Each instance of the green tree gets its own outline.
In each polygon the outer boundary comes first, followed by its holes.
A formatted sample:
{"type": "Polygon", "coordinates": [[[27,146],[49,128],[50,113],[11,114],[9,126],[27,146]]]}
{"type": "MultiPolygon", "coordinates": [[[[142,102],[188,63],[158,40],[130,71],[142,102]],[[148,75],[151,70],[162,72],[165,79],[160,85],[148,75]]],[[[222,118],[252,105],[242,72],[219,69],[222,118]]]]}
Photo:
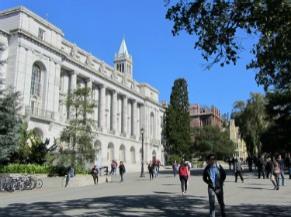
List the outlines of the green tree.
{"type": "Polygon", "coordinates": [[[276,91],[272,93],[267,93],[267,104],[266,108],[269,122],[269,126],[265,132],[262,137],[263,149],[266,152],[282,152],[291,151],[291,139],[290,135],[291,131],[291,117],[290,113],[291,109],[291,88],[290,90],[286,90],[283,94],[276,91]]]}
{"type": "Polygon", "coordinates": [[[12,154],[10,160],[11,162],[22,163],[28,163],[30,162],[29,157],[31,153],[30,143],[30,139],[31,139],[33,135],[33,131],[32,130],[28,130],[28,126],[27,122],[23,122],[20,127],[19,132],[19,146],[17,150],[12,154]]]}
{"type": "Polygon", "coordinates": [[[17,150],[19,146],[19,130],[21,126],[21,119],[18,114],[20,108],[19,103],[19,93],[14,91],[10,90],[5,90],[0,93],[0,122],[1,120],[0,129],[0,161],[8,161],[11,154],[17,150]]]}
{"type": "Polygon", "coordinates": [[[291,126],[291,84],[291,4],[290,0],[245,0],[241,1],[237,0],[215,0],[211,1],[203,0],[196,0],[192,1],[184,0],[168,0],[168,9],[166,18],[174,22],[172,31],[173,35],[178,35],[180,31],[184,30],[190,35],[195,34],[197,37],[195,43],[195,48],[201,49],[203,58],[207,61],[210,61],[210,66],[218,62],[222,66],[225,64],[236,63],[239,57],[239,51],[243,49],[238,36],[244,31],[251,36],[259,39],[255,42],[251,51],[253,58],[246,68],[257,69],[256,80],[259,85],[263,85],[267,92],[269,117],[274,123],[270,129],[281,128],[286,130],[277,130],[277,135],[286,145],[290,144],[290,136],[291,131],[290,127],[285,128],[285,126],[291,126]]]}
{"type": "Polygon", "coordinates": [[[190,157],[191,153],[189,152],[190,148],[190,127],[189,106],[187,84],[186,79],[178,79],[175,80],[170,99],[170,103],[166,110],[165,120],[164,125],[165,123],[165,141],[166,139],[165,150],[171,155],[175,154],[186,157],[190,157]]]}
{"type": "Polygon", "coordinates": [[[67,102],[67,106],[70,108],[71,114],[68,126],[65,127],[61,134],[61,138],[60,139],[68,144],[71,155],[71,164],[73,165],[77,164],[82,166],[85,162],[94,160],[93,141],[93,128],[95,123],[91,117],[93,112],[94,107],[96,106],[91,97],[91,89],[84,87],[85,88],[78,87],[72,94],[68,96],[67,102]]]}
{"type": "Polygon", "coordinates": [[[263,134],[266,130],[268,125],[266,110],[266,100],[264,96],[260,94],[256,93],[251,93],[250,98],[245,104],[243,101],[238,101],[234,104],[234,108],[231,116],[235,119],[236,124],[239,126],[240,132],[247,145],[247,150],[248,148],[249,155],[254,155],[258,150],[258,154],[261,154],[262,148],[262,143],[261,138],[263,134]]]}
{"type": "Polygon", "coordinates": [[[213,126],[206,126],[202,128],[193,128],[191,131],[194,142],[192,148],[192,152],[198,157],[205,157],[209,154],[211,153],[215,153],[216,154],[218,158],[222,159],[233,154],[235,150],[235,146],[233,142],[230,140],[229,136],[229,132],[226,130],[222,131],[220,128],[213,126]]]}
{"type": "Polygon", "coordinates": [[[48,152],[49,152],[48,146],[49,142],[49,138],[44,141],[42,141],[42,140],[37,133],[33,132],[32,136],[30,139],[31,145],[30,149],[29,162],[31,163],[42,164],[46,162],[48,152]]]}
{"type": "Polygon", "coordinates": [[[48,153],[50,149],[48,147],[49,141],[47,138],[43,143],[42,139],[35,130],[30,130],[29,131],[27,122],[23,122],[20,128],[18,133],[19,137],[19,146],[16,151],[12,154],[10,158],[10,162],[17,163],[23,163],[21,164],[31,163],[42,164],[46,162],[46,158],[48,153]]]}
{"type": "Polygon", "coordinates": [[[252,51],[254,58],[248,66],[259,70],[256,79],[258,83],[263,85],[266,89],[273,86],[280,87],[285,84],[290,83],[291,79],[290,70],[291,28],[291,8],[290,1],[286,0],[246,0],[242,1],[234,0],[213,0],[215,1],[199,0],[190,1],[186,0],[172,1],[167,2],[175,2],[174,5],[168,4],[169,8],[165,17],[174,22],[172,33],[176,36],[180,31],[184,30],[191,35],[194,34],[198,36],[194,46],[202,51],[202,55],[207,61],[212,57],[215,63],[228,64],[232,62],[235,64],[239,56],[239,52],[241,46],[237,36],[244,30],[249,34],[259,37],[258,41],[254,46],[252,51]]]}

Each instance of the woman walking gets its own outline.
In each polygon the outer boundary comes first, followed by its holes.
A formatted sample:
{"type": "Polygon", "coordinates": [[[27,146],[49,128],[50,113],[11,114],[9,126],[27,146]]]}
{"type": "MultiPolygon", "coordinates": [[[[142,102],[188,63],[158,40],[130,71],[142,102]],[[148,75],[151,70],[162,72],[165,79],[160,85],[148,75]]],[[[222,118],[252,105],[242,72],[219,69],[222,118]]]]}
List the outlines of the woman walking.
{"type": "Polygon", "coordinates": [[[272,169],[271,182],[272,182],[274,186],[274,190],[279,190],[279,174],[281,173],[279,164],[277,160],[275,159],[273,160],[272,169]]]}
{"type": "Polygon", "coordinates": [[[179,168],[179,174],[181,185],[182,195],[183,195],[187,192],[187,188],[188,174],[189,174],[187,165],[186,164],[184,161],[182,161],[179,168]]]}

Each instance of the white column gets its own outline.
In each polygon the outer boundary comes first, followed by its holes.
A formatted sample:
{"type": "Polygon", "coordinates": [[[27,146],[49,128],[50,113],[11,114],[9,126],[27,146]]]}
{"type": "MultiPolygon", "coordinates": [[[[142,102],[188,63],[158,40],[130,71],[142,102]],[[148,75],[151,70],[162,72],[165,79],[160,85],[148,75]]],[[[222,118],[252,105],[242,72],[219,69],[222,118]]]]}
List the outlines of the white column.
{"type": "Polygon", "coordinates": [[[93,80],[89,79],[86,84],[86,87],[90,89],[92,92],[92,81],[93,80]]]}
{"type": "Polygon", "coordinates": [[[99,94],[99,88],[94,85],[94,87],[92,89],[92,98],[95,105],[93,115],[93,120],[96,121],[96,127],[98,127],[99,123],[98,124],[99,118],[99,97],[100,99],[99,94]]]}
{"type": "Polygon", "coordinates": [[[112,113],[111,111],[112,119],[112,130],[114,134],[117,132],[117,105],[118,107],[117,102],[117,92],[114,90],[113,89],[112,96],[112,113]]]}
{"type": "Polygon", "coordinates": [[[105,121],[105,96],[106,98],[105,91],[105,87],[103,84],[101,87],[100,85],[99,97],[100,95],[99,104],[99,127],[101,130],[102,131],[106,129],[104,129],[105,121]]]}
{"type": "Polygon", "coordinates": [[[120,95],[118,95],[117,98],[117,129],[118,135],[120,135],[122,131],[122,98],[121,100],[120,95]]]}
{"type": "Polygon", "coordinates": [[[59,106],[60,108],[59,101],[59,90],[61,74],[61,69],[60,64],[56,63],[54,77],[54,106],[53,113],[54,111],[54,116],[55,120],[59,121],[59,116],[61,111],[61,109],[59,113],[59,106]]]}
{"type": "MultiPolygon", "coordinates": [[[[75,71],[72,75],[71,73],[70,84],[70,88],[69,93],[71,94],[76,90],[77,86],[77,75],[75,71]]],[[[71,116],[74,111],[71,109],[73,108],[67,107],[67,118],[71,118],[71,116]]]]}
{"type": "MultiPolygon", "coordinates": [[[[1,64],[0,65],[0,82],[1,80],[0,86],[0,90],[6,89],[5,88],[6,78],[7,74],[7,70],[8,54],[8,39],[2,37],[2,39],[0,47],[4,50],[0,51],[0,61],[5,61],[1,64]]],[[[27,58],[26,56],[25,59],[25,63],[26,65],[27,58]]],[[[28,72],[24,71],[24,75],[28,72]]],[[[24,77],[24,83],[25,81],[25,75],[24,77]]]]}
{"type": "Polygon", "coordinates": [[[24,86],[23,93],[22,91],[23,97],[23,102],[24,104],[23,109],[25,109],[25,106],[29,106],[30,108],[31,104],[30,100],[31,81],[32,69],[33,59],[32,52],[29,50],[27,50],[25,54],[26,57],[25,66],[24,65],[25,69],[24,86]]]}
{"type": "Polygon", "coordinates": [[[137,104],[135,100],[132,102],[132,134],[135,139],[137,134],[136,132],[137,128],[137,122],[136,124],[137,120],[137,113],[136,115],[137,109],[137,104]]]}
{"type": "Polygon", "coordinates": [[[75,90],[77,86],[77,75],[75,71],[72,75],[71,73],[70,86],[70,93],[73,93],[74,89],[75,90]]]}
{"type": "Polygon", "coordinates": [[[122,132],[124,136],[126,136],[127,128],[127,105],[128,101],[126,96],[123,97],[123,101],[122,116],[122,132]]]}
{"type": "MultiPolygon", "coordinates": [[[[92,102],[93,93],[92,84],[92,80],[90,79],[88,80],[87,80],[86,84],[86,88],[90,89],[89,90],[89,100],[88,98],[89,102],[92,102]]],[[[90,114],[88,114],[88,118],[92,120],[93,119],[94,121],[94,109],[93,112],[90,114]]]]}

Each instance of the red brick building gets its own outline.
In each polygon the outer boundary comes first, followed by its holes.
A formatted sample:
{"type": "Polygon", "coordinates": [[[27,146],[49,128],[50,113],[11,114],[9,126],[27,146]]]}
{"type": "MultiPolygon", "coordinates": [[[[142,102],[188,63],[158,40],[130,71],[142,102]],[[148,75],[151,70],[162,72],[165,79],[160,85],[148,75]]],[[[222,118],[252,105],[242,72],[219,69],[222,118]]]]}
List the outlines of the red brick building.
{"type": "Polygon", "coordinates": [[[218,126],[220,129],[222,126],[222,120],[220,112],[217,108],[213,106],[210,108],[205,106],[201,106],[198,104],[194,104],[189,107],[190,119],[190,126],[193,128],[198,127],[202,127],[210,125],[211,126],[218,126]]]}

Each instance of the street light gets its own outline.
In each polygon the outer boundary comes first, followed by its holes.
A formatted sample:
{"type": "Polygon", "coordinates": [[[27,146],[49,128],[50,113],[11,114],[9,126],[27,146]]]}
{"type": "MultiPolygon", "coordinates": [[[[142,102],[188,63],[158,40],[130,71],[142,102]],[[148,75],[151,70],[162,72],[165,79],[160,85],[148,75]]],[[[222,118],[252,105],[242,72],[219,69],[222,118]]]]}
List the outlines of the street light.
{"type": "Polygon", "coordinates": [[[141,153],[142,151],[141,156],[141,172],[140,177],[145,177],[144,172],[144,130],[142,127],[140,131],[141,135],[142,142],[142,146],[141,153]]]}

